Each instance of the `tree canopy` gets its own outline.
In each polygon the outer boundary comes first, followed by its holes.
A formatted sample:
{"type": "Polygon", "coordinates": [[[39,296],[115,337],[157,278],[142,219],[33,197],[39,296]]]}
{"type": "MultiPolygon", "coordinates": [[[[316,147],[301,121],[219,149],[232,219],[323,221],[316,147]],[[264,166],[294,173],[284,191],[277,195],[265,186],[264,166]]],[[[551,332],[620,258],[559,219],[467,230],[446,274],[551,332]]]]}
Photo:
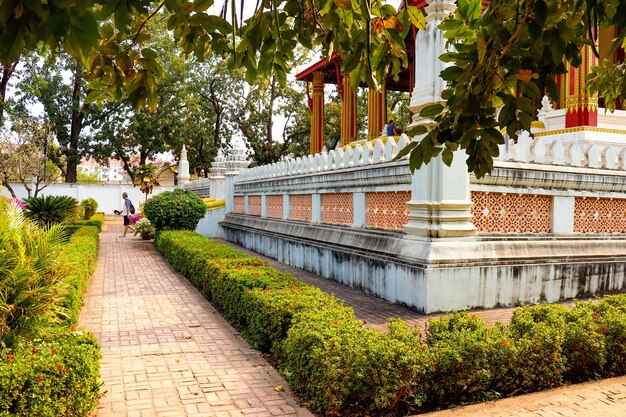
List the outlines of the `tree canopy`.
{"type": "MultiPolygon", "coordinates": [[[[212,53],[229,57],[229,66],[244,68],[247,80],[272,76],[284,87],[297,45],[321,50],[327,58],[337,51],[342,59],[342,72],[349,72],[354,85],[364,82],[376,88],[390,72],[396,76],[408,60],[404,40],[411,26],[423,27],[424,19],[420,11],[403,0],[401,11],[379,0],[266,0],[257,2],[253,15],[244,22],[236,13],[236,0],[227,0],[220,16],[208,14],[213,1],[83,0],[21,2],[16,0],[0,0],[0,61],[6,66],[16,61],[23,53],[45,43],[54,50],[64,50],[84,65],[89,92],[85,103],[127,99],[137,108],[156,108],[158,101],[157,81],[163,74],[160,55],[150,44],[150,35],[145,28],[150,19],[162,12],[168,12],[167,29],[180,50],[202,61],[212,53]]],[[[450,163],[454,149],[464,149],[468,155],[468,169],[481,176],[491,171],[504,131],[514,139],[520,130],[529,130],[536,111],[531,101],[545,93],[555,97],[555,77],[567,70],[567,64],[578,65],[581,60],[580,47],[593,44],[600,28],[613,25],[622,30],[613,47],[622,46],[626,32],[626,0],[604,2],[596,0],[539,0],[491,1],[484,11],[481,0],[458,0],[458,11],[440,25],[451,48],[441,59],[450,64],[441,75],[450,85],[443,93],[444,103],[422,109],[421,116],[434,118],[436,124],[429,132],[424,128],[409,133],[426,135],[411,147],[411,168],[416,168],[441,153],[444,162],[450,163]]],[[[606,98],[608,108],[618,99],[626,99],[626,70],[622,63],[604,62],[590,74],[590,87],[606,98]]]]}

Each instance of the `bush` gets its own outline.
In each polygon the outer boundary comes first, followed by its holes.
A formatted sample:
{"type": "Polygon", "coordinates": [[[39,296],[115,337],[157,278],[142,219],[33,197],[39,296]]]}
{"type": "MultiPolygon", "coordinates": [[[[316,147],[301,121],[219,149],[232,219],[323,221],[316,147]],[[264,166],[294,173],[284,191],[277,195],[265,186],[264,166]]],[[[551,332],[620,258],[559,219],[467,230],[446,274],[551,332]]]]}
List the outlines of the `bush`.
{"type": "Polygon", "coordinates": [[[77,200],[68,196],[45,196],[43,197],[32,197],[26,200],[27,216],[31,219],[47,226],[54,224],[69,222],[76,220],[80,217],[80,207],[77,200]]]}
{"type": "Polygon", "coordinates": [[[254,347],[273,353],[281,371],[294,389],[310,400],[313,408],[327,415],[381,415],[385,413],[408,414],[421,410],[481,401],[560,386],[565,383],[626,373],[626,295],[609,296],[597,302],[579,303],[572,310],[559,305],[542,305],[515,309],[510,325],[487,327],[481,318],[465,313],[455,313],[430,322],[424,338],[398,321],[390,321],[388,333],[364,329],[352,310],[343,306],[340,300],[272,268],[264,262],[192,232],[165,231],[157,234],[156,245],[165,258],[203,292],[254,347]]]}
{"type": "Polygon", "coordinates": [[[42,341],[23,341],[14,349],[0,350],[0,416],[13,417],[69,417],[88,416],[96,407],[99,397],[99,346],[97,340],[91,335],[85,335],[80,332],[63,331],[42,341]]]}
{"type": "Polygon", "coordinates": [[[159,194],[149,199],[144,206],[144,213],[157,230],[195,230],[198,223],[204,216],[206,211],[206,207],[202,199],[195,194],[189,191],[181,189],[177,189],[172,192],[167,191],[159,194]]]}
{"type": "Polygon", "coordinates": [[[104,213],[97,213],[93,215],[87,220],[79,220],[74,222],[73,225],[79,226],[80,227],[89,226],[93,226],[97,227],[99,231],[101,231],[104,223],[104,213]]]}
{"type": "Polygon", "coordinates": [[[83,210],[83,220],[88,220],[96,213],[98,206],[98,204],[96,200],[92,198],[88,198],[86,199],[81,201],[81,206],[83,210]]]}
{"type": "Polygon", "coordinates": [[[12,204],[0,201],[0,290],[0,345],[12,346],[18,337],[39,337],[45,334],[60,321],[62,294],[67,284],[64,280],[68,275],[62,264],[58,260],[67,237],[62,227],[56,224],[48,228],[42,228],[25,217],[21,209],[12,204]]]}
{"type": "Polygon", "coordinates": [[[75,326],[78,322],[78,317],[83,304],[83,297],[89,280],[93,274],[97,258],[99,239],[99,231],[97,227],[93,226],[80,227],[70,238],[69,242],[63,249],[59,257],[59,263],[63,265],[66,273],[64,281],[67,285],[61,294],[62,300],[61,305],[65,310],[62,315],[64,324],[68,326],[75,326]]]}

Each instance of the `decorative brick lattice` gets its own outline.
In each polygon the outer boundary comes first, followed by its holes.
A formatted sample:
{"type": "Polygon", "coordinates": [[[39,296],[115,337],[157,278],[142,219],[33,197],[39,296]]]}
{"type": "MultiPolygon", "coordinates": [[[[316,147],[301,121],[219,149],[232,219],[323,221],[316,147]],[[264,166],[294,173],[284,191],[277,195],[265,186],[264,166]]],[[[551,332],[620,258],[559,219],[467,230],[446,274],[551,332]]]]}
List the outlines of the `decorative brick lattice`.
{"type": "Polygon", "coordinates": [[[575,201],[574,218],[574,232],[583,233],[622,233],[626,232],[626,199],[598,198],[592,198],[576,197],[575,201]]]}
{"type": "Polygon", "coordinates": [[[310,222],[312,219],[312,197],[309,193],[308,195],[290,195],[289,202],[290,200],[290,219],[295,220],[306,221],[310,222]]]}
{"type": "Polygon", "coordinates": [[[243,214],[245,209],[245,197],[243,196],[235,196],[235,203],[234,212],[236,213],[243,214]]]}
{"type": "Polygon", "coordinates": [[[486,232],[531,233],[549,233],[551,229],[551,218],[552,200],[551,196],[543,195],[472,192],[473,210],[473,223],[479,231],[486,232]]]}
{"type": "Polygon", "coordinates": [[[266,198],[266,217],[276,218],[283,219],[283,195],[267,195],[266,198]]]}
{"type": "Polygon", "coordinates": [[[409,208],[407,203],[411,198],[411,191],[401,191],[399,192],[374,192],[366,193],[366,226],[371,227],[390,229],[402,229],[409,219],[408,216],[409,208]]]}
{"type": "Polygon", "coordinates": [[[248,201],[248,214],[258,216],[260,216],[262,211],[262,203],[261,205],[262,197],[259,195],[255,195],[253,196],[249,196],[248,201]]]}
{"type": "Polygon", "coordinates": [[[334,194],[321,194],[322,212],[322,222],[326,223],[345,224],[353,224],[354,218],[353,211],[353,197],[352,193],[338,193],[334,194]]]}

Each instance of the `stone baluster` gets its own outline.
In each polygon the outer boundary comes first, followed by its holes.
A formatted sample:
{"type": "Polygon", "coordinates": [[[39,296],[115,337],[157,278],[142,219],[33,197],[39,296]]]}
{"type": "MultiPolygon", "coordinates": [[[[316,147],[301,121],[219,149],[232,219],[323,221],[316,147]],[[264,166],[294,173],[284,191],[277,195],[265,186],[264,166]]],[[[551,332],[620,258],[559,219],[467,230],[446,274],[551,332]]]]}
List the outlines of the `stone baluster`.
{"type": "Polygon", "coordinates": [[[609,169],[616,169],[617,165],[617,156],[613,147],[609,145],[603,150],[602,157],[602,168],[609,169]]]}

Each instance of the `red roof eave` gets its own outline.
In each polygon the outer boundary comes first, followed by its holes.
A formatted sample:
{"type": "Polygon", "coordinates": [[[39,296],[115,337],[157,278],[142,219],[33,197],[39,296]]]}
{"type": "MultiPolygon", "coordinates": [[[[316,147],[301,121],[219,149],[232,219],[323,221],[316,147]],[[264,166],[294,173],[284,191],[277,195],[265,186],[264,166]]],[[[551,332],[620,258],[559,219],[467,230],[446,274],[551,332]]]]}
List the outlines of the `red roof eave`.
{"type": "Polygon", "coordinates": [[[329,64],[333,63],[339,56],[339,52],[334,52],[332,56],[330,61],[328,61],[324,58],[309,67],[296,75],[296,80],[301,81],[311,81],[313,72],[323,69],[329,64]]]}

